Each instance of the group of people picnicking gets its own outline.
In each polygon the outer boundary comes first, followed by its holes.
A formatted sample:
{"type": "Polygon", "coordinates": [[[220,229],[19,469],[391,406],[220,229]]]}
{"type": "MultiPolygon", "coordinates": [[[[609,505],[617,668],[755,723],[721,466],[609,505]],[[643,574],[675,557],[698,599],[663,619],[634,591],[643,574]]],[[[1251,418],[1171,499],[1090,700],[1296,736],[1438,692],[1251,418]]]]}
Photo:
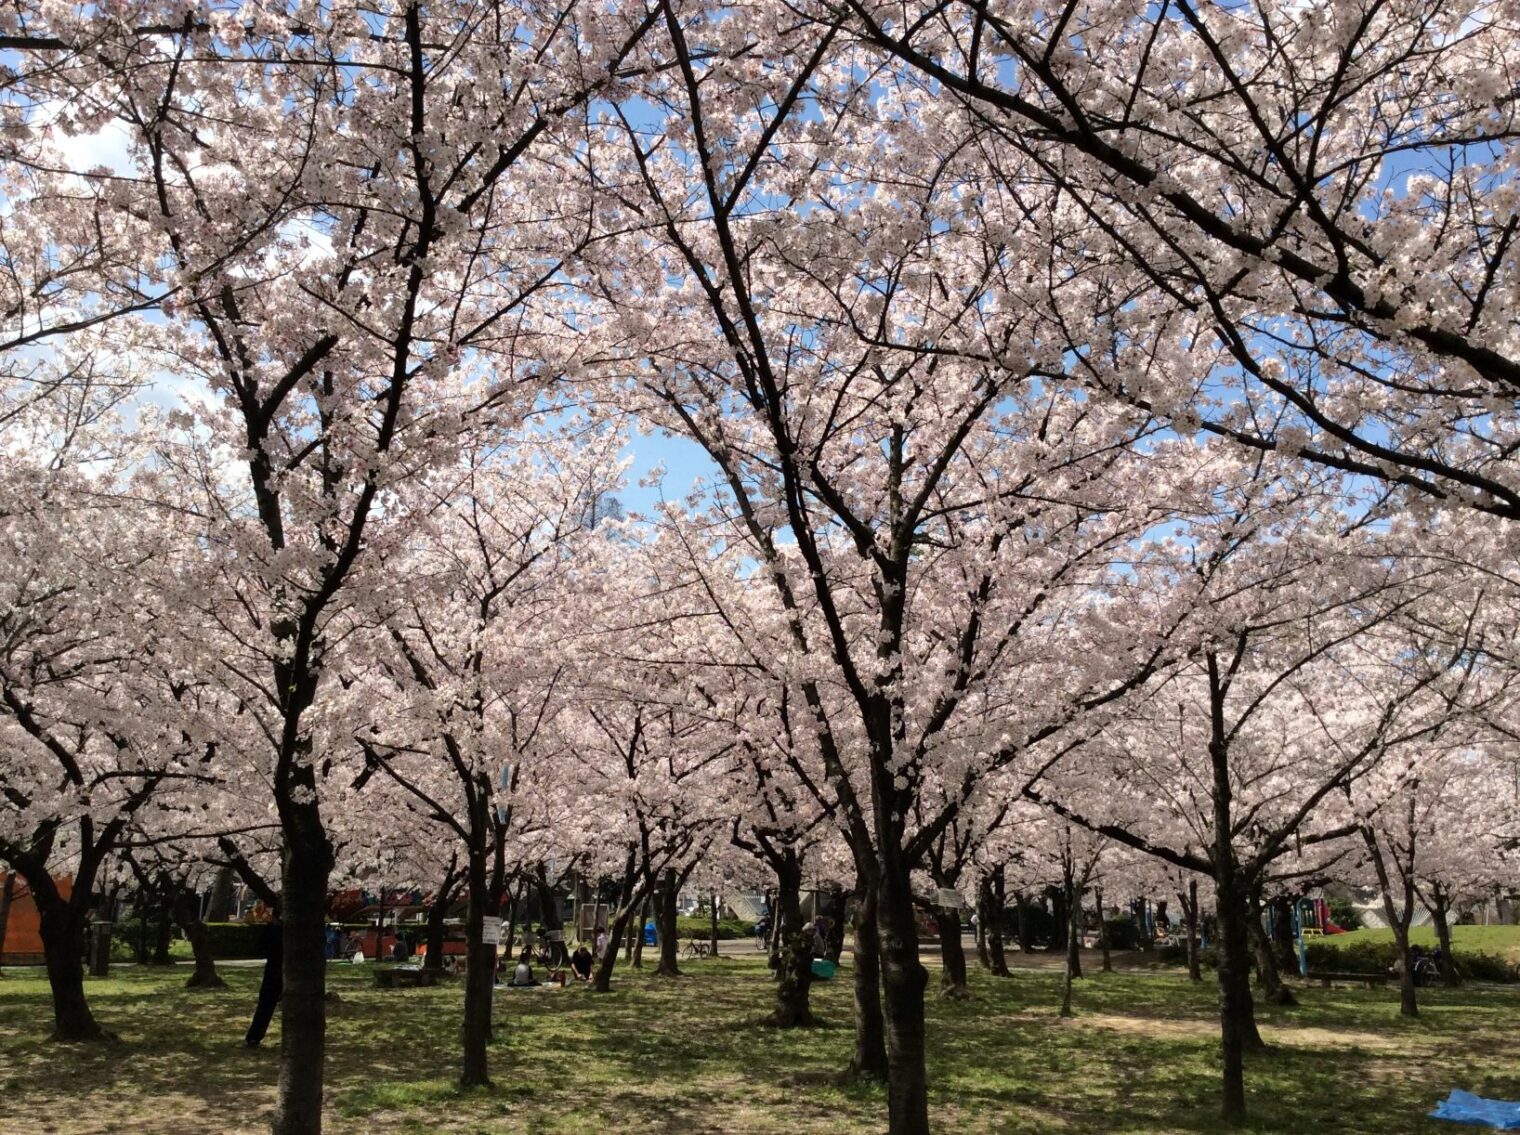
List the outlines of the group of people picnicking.
{"type": "MultiPolygon", "coordinates": [[[[508,982],[499,981],[502,968],[498,962],[498,984],[520,988],[552,984],[565,985],[571,980],[590,984],[595,964],[610,946],[606,927],[597,927],[593,948],[582,941],[572,953],[566,950],[563,930],[547,931],[540,926],[524,932],[524,946],[508,982]],[[538,980],[532,968],[535,947],[547,950],[545,982],[538,980]]],[[[243,1043],[250,1048],[260,1047],[283,993],[282,966],[282,924],[277,916],[265,926],[260,945],[265,962],[258,1001],[243,1043]]],[[[328,928],[327,955],[329,959],[363,954],[363,940],[356,935],[344,935],[335,926],[328,928]]],[[[391,961],[407,962],[413,950],[406,937],[398,932],[386,953],[391,961]]],[[[376,953],[381,952],[382,936],[376,934],[376,953]]]]}
{"type": "Polygon", "coordinates": [[[545,931],[540,927],[535,931],[525,931],[523,948],[508,980],[504,983],[498,982],[512,988],[536,987],[545,984],[565,985],[572,980],[590,984],[595,966],[609,947],[609,937],[605,927],[598,927],[592,948],[581,940],[572,954],[566,950],[563,931],[545,931]],[[541,943],[547,948],[546,973],[544,981],[538,979],[533,969],[534,949],[541,943]]]}

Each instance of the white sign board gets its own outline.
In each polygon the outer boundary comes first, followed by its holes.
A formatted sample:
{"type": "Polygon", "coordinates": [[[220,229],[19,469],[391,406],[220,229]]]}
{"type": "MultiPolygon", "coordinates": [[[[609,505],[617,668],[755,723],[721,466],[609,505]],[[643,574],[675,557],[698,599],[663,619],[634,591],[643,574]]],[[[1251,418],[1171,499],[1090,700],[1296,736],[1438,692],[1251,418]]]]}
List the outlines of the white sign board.
{"type": "Polygon", "coordinates": [[[482,943],[489,945],[498,945],[501,940],[501,918],[488,916],[483,918],[482,943]]]}

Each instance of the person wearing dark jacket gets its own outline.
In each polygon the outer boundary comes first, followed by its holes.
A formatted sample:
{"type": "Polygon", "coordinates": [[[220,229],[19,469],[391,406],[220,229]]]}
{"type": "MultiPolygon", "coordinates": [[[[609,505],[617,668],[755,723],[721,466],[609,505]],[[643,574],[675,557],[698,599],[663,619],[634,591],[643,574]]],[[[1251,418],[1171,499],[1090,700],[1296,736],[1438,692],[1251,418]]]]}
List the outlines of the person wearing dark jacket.
{"type": "Polygon", "coordinates": [[[276,917],[267,926],[262,937],[262,945],[265,958],[265,965],[256,1009],[245,1039],[246,1047],[257,1048],[263,1039],[283,992],[283,945],[282,924],[276,917]]]}

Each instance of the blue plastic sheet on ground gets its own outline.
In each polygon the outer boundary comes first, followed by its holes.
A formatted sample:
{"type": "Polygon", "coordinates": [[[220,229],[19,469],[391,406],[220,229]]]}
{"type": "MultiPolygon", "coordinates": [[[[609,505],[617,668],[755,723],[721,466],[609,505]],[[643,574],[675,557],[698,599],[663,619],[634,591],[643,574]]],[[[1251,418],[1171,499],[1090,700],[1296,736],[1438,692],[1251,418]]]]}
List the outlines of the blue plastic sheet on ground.
{"type": "Polygon", "coordinates": [[[1504,1130],[1520,1130],[1520,1101],[1490,1100],[1465,1091],[1453,1090],[1447,1099],[1439,1103],[1430,1116],[1434,1118],[1504,1130]]]}

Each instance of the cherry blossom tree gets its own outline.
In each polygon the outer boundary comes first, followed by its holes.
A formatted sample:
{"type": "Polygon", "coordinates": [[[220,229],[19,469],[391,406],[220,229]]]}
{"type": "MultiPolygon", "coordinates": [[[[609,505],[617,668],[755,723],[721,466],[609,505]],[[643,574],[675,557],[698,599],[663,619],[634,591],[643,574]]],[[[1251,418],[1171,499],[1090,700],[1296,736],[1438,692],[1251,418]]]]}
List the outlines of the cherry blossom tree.
{"type": "Polygon", "coordinates": [[[133,482],[132,466],[140,451],[118,416],[127,383],[97,383],[73,377],[39,392],[30,383],[0,387],[5,457],[0,474],[0,551],[4,593],[0,601],[0,729],[8,756],[0,775],[0,859],[26,880],[38,909],[54,1009],[54,1037],[70,1042],[107,1037],[85,999],[81,961],[85,920],[104,874],[134,828],[159,831],[159,811],[171,811],[204,777],[208,752],[195,682],[165,650],[162,636],[174,613],[154,592],[153,581],[170,573],[186,534],[183,527],[153,524],[133,482]]]}
{"type": "Polygon", "coordinates": [[[1249,985],[1251,901],[1282,857],[1356,834],[1357,824],[1343,806],[1342,789],[1377,766],[1387,752],[1429,741],[1450,722],[1476,662],[1462,622],[1436,630],[1413,616],[1418,605],[1452,606],[1441,593],[1437,574],[1400,559],[1386,542],[1342,509],[1349,499],[1338,484],[1304,472],[1268,475],[1251,462],[1238,464],[1217,444],[1209,490],[1221,507],[1186,527],[1174,550],[1176,569],[1151,578],[1170,592],[1189,574],[1198,578],[1190,649],[1125,709],[1127,716],[1091,738],[1096,751],[1112,751],[1108,774],[1093,758],[1059,768],[1028,793],[1059,813],[1121,843],[1214,880],[1219,924],[1225,1115],[1237,1119],[1245,1113],[1243,1053],[1258,1045],[1249,985]]]}
{"type": "MultiPolygon", "coordinates": [[[[563,737],[554,727],[568,684],[561,644],[576,633],[564,616],[579,609],[570,596],[575,544],[592,537],[586,527],[587,507],[616,487],[619,436],[570,421],[558,429],[531,427],[506,435],[493,430],[462,450],[461,459],[405,489],[415,500],[403,513],[411,535],[385,566],[408,581],[404,592],[384,598],[393,609],[377,614],[370,689],[399,709],[390,722],[366,721],[355,738],[369,762],[424,808],[464,849],[463,879],[468,895],[463,1084],[489,1084],[487,1065],[498,945],[484,936],[485,919],[500,920],[508,877],[528,866],[521,858],[525,833],[550,831],[565,802],[554,799],[567,763],[563,737]]],[[[541,892],[550,891],[541,862],[537,869],[541,892]]]]}
{"type": "Polygon", "coordinates": [[[166,20],[150,5],[125,17],[120,51],[81,41],[91,17],[62,8],[26,25],[20,48],[41,53],[63,43],[71,65],[49,72],[76,115],[125,131],[131,175],[121,184],[97,170],[91,183],[116,188],[112,221],[131,229],[132,270],[150,279],[166,322],[106,320],[94,330],[110,343],[132,339],[137,359],[214,393],[195,424],[215,455],[203,464],[210,545],[228,554],[228,607],[245,650],[210,666],[256,721],[262,744],[233,750],[266,772],[284,834],[285,1001],[278,1133],[320,1130],[324,1024],[322,917],[334,854],[321,803],[339,736],[327,704],[333,649],[346,630],[347,597],[371,559],[371,521],[408,477],[449,456],[456,423],[467,415],[511,415],[571,353],[564,306],[545,301],[560,285],[563,260],[598,234],[593,201],[572,195],[577,113],[613,76],[649,22],[642,10],[589,14],[522,9],[501,20],[477,20],[472,6],[327,7],[295,24],[285,6],[255,5],[166,20]]]}
{"type": "Polygon", "coordinates": [[[908,107],[892,130],[835,91],[818,67],[827,46],[785,32],[735,95],[704,76],[742,77],[721,60],[726,20],[666,11],[658,51],[667,56],[653,124],[645,107],[614,107],[608,132],[623,135],[627,219],[655,232],[594,250],[595,282],[607,304],[603,369],[625,372],[629,408],[647,422],[695,438],[720,471],[709,526],[745,546],[785,618],[787,654],[846,828],[861,830],[870,848],[858,873],[875,891],[894,1134],[928,1129],[923,1060],[924,970],[918,959],[912,874],[982,776],[1026,753],[1031,743],[1146,679],[1164,633],[1140,635],[1108,615],[1087,625],[1088,643],[1054,610],[1081,606],[1108,577],[1107,554],[1157,521],[1121,483],[1140,473],[1127,448],[1148,426],[1127,409],[1103,408],[1069,395],[1059,366],[1070,339],[1037,315],[1072,276],[1042,255],[1058,245],[1049,233],[1080,218],[991,193],[965,151],[926,152],[905,137],[921,127],[908,107]],[[813,126],[794,107],[829,105],[841,124],[811,157],[813,126]],[[994,342],[1007,367],[957,359],[948,344],[994,342]],[[950,786],[932,815],[913,807],[931,768],[950,786]],[[1003,671],[1016,663],[1027,684],[1018,698],[1003,671]],[[982,239],[990,230],[1022,236],[1016,248],[982,239]],[[889,172],[897,194],[890,202],[872,190],[889,172]],[[995,696],[999,714],[979,712],[995,696]]]}
{"type": "Polygon", "coordinates": [[[1107,316],[1118,351],[1084,359],[1094,389],[1260,451],[1284,453],[1371,479],[1416,504],[1451,505],[1509,519],[1520,515],[1512,458],[1517,367],[1513,330],[1516,225],[1507,174],[1515,144],[1513,15],[1487,0],[1440,6],[1366,0],[1332,6],[1067,3],[1042,7],[843,0],[816,10],[831,30],[843,27],[918,78],[920,92],[975,128],[994,175],[1016,185],[1032,160],[1089,221],[1084,246],[1128,280],[1107,316]]]}

